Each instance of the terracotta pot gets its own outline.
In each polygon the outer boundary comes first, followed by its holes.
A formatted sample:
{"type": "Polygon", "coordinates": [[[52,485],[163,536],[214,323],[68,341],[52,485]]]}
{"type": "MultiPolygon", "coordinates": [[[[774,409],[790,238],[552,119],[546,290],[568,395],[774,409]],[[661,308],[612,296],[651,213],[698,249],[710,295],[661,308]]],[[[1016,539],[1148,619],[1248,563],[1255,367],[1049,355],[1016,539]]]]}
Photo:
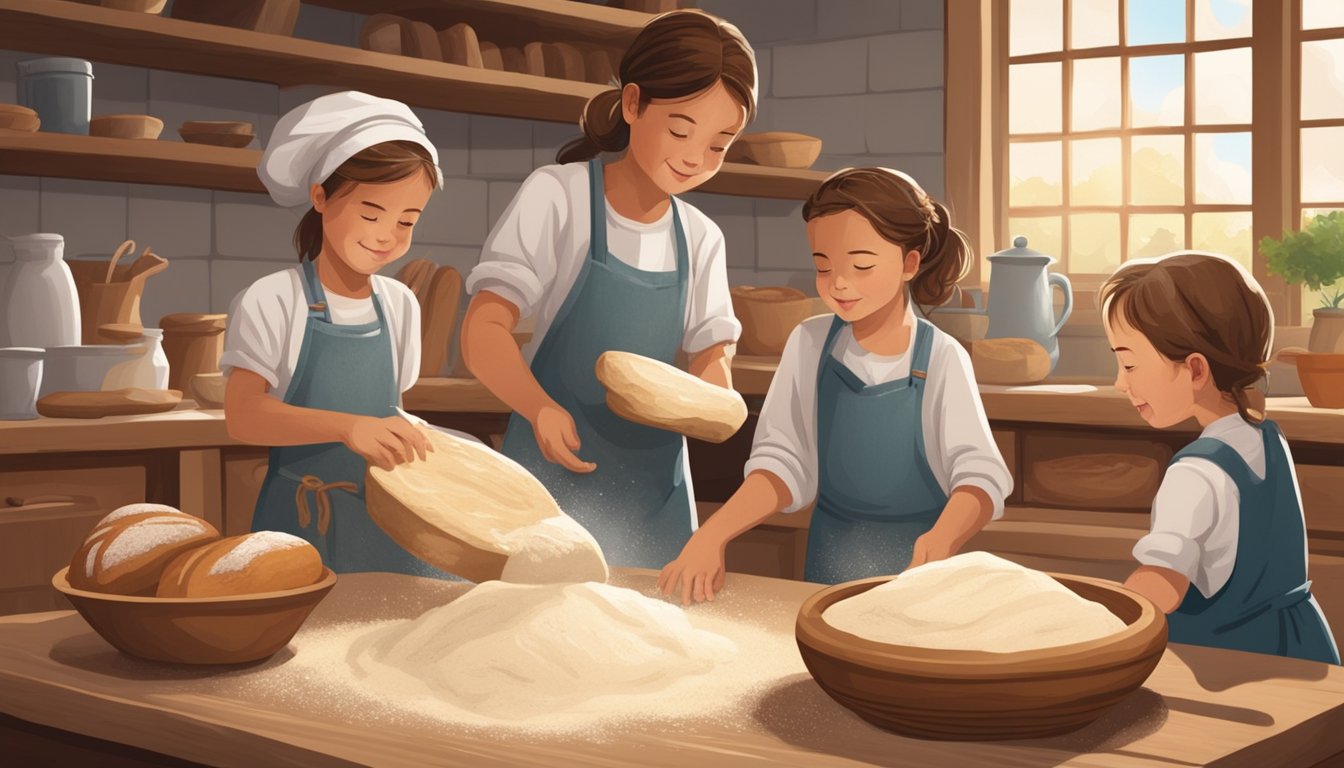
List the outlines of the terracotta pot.
{"type": "Polygon", "coordinates": [[[1308,344],[1309,351],[1316,353],[1344,353],[1344,308],[1318,308],[1313,311],[1313,323],[1308,344]]]}
{"type": "Polygon", "coordinates": [[[1320,408],[1344,408],[1344,353],[1309,353],[1296,356],[1296,363],[1303,390],[1312,406],[1320,408]]]}
{"type": "Polygon", "coordinates": [[[191,380],[198,374],[219,372],[219,361],[222,351],[227,318],[225,314],[180,313],[167,315],[161,318],[160,325],[164,333],[163,346],[170,362],[169,388],[190,392],[191,380]]]}

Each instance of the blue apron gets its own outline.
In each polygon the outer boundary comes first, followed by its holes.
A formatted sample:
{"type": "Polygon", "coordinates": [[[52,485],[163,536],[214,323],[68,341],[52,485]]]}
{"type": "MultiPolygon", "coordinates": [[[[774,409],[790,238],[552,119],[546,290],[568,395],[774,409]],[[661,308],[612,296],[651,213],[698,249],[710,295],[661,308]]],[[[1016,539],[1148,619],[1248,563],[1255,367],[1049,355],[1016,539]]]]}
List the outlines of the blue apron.
{"type": "Polygon", "coordinates": [[[529,422],[515,413],[510,420],[501,450],[536,476],[554,496],[562,509],[592,532],[611,565],[660,568],[677,557],[695,528],[690,480],[684,473],[685,440],[677,433],[632,423],[615,415],[605,403],[605,389],[595,377],[595,360],[606,350],[622,350],[672,364],[683,339],[690,257],[675,200],[672,205],[677,267],[675,272],[654,272],[636,269],[610,254],[607,247],[606,212],[602,164],[595,159],[590,161],[591,245],[581,271],[532,359],[531,371],[545,392],[573,416],[581,442],[580,457],[597,465],[591,474],[574,473],[543,458],[529,422]]]}
{"type": "Polygon", "coordinates": [[[915,540],[934,526],[948,500],[928,466],[923,437],[922,402],[934,331],[928,322],[919,318],[913,332],[911,373],[904,379],[868,386],[831,354],[844,324],[838,316],[833,321],[821,354],[817,384],[818,492],[809,531],[805,573],[806,581],[831,584],[874,576],[898,573],[910,563],[915,540]]]}
{"type": "MultiPolygon", "coordinates": [[[[336,572],[387,571],[439,577],[449,577],[405,551],[371,520],[364,503],[365,460],[340,442],[270,448],[268,469],[253,516],[252,531],[277,530],[304,538],[316,547],[326,565],[336,572]]],[[[389,328],[377,293],[372,298],[378,320],[362,325],[333,325],[313,260],[302,263],[309,310],[297,367],[282,401],[291,405],[381,418],[394,415],[399,401],[389,328]]]]}
{"type": "Polygon", "coordinates": [[[1234,479],[1240,496],[1239,525],[1235,566],[1227,583],[1212,598],[1206,598],[1191,584],[1180,606],[1168,616],[1170,641],[1290,657],[1339,664],[1341,659],[1327,622],[1312,595],[1307,577],[1305,525],[1290,461],[1282,446],[1280,430],[1271,420],[1261,424],[1266,462],[1265,478],[1258,481],[1242,457],[1230,445],[1212,438],[1200,438],[1173,456],[1172,464],[1188,456],[1209,460],[1234,479]]]}

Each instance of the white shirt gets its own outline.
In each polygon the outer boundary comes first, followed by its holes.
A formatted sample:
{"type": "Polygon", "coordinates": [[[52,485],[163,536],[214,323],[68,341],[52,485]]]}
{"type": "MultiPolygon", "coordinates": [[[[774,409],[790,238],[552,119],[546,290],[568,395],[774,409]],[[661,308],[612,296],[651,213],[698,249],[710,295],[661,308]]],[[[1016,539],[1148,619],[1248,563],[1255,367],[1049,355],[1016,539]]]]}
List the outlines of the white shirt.
{"type": "MultiPolygon", "coordinates": [[[[1002,517],[1005,498],[1011,493],[1013,480],[988,427],[968,355],[958,342],[934,327],[921,413],[924,441],[929,467],[944,494],[964,485],[982,489],[993,502],[993,519],[1002,517]]],[[[813,501],[817,493],[818,471],[816,409],[818,375],[821,353],[834,316],[826,315],[806,320],[791,333],[761,411],[751,455],[745,466],[745,474],[762,469],[778,476],[789,488],[793,501],[784,511],[793,512],[813,501]]],[[[849,327],[844,327],[831,354],[869,386],[884,383],[909,376],[914,338],[906,352],[897,356],[880,356],[862,349],[849,327]]],[[[907,308],[906,322],[914,328],[914,314],[907,308]]]]}
{"type": "MultiPolygon", "coordinates": [[[[529,363],[577,279],[588,253],[591,235],[589,176],[587,163],[543,166],[530,174],[486,240],[479,264],[472,270],[465,284],[468,294],[487,289],[518,306],[521,318],[536,314],[532,340],[521,349],[529,363]]],[[[717,344],[736,341],[742,328],[733,313],[726,271],[725,244],[721,229],[695,207],[675,200],[686,233],[690,274],[682,346],[687,353],[695,354],[717,344]]],[[[640,223],[618,215],[607,205],[608,250],[621,261],[640,270],[664,272],[676,270],[675,235],[672,229],[672,209],[656,222],[640,223]]]]}
{"type": "MultiPolygon", "coordinates": [[[[266,379],[275,397],[284,398],[294,374],[302,345],[308,313],[308,302],[304,292],[302,268],[297,266],[261,278],[237,295],[232,302],[220,368],[227,376],[234,367],[247,369],[266,379]]],[[[389,277],[375,275],[371,278],[373,291],[379,297],[392,341],[392,354],[399,390],[403,393],[417,381],[420,363],[420,309],[414,294],[407,286],[389,277]]],[[[357,325],[377,320],[371,297],[359,299],[335,295],[329,288],[325,290],[333,324],[357,325]]]]}
{"type": "MultiPolygon", "coordinates": [[[[1212,597],[1227,583],[1235,566],[1238,540],[1240,501],[1239,491],[1231,476],[1207,459],[1187,456],[1167,469],[1152,507],[1150,532],[1135,545],[1133,554],[1140,564],[1166,568],[1184,575],[1206,597],[1212,597]]],[[[1200,437],[1214,438],[1230,446],[1241,456],[1257,479],[1263,479],[1267,470],[1262,432],[1236,413],[1214,421],[1203,430],[1200,437]]],[[[1283,450],[1288,453],[1288,445],[1281,439],[1283,450]]]]}

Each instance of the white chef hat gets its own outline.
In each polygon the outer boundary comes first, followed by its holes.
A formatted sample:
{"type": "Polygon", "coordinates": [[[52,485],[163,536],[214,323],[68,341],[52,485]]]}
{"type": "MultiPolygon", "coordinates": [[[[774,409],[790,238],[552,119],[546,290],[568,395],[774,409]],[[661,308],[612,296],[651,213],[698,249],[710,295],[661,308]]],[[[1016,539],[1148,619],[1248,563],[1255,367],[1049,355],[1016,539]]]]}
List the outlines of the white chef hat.
{"type": "Polygon", "coordinates": [[[346,91],[320,97],[293,109],[279,120],[258,166],[258,175],[276,203],[286,207],[309,205],[311,186],[322,183],[342,164],[359,152],[377,144],[393,141],[412,141],[426,148],[435,166],[434,186],[442,189],[442,174],[439,169],[437,151],[426,135],[421,122],[404,103],[355,91],[346,91]]]}

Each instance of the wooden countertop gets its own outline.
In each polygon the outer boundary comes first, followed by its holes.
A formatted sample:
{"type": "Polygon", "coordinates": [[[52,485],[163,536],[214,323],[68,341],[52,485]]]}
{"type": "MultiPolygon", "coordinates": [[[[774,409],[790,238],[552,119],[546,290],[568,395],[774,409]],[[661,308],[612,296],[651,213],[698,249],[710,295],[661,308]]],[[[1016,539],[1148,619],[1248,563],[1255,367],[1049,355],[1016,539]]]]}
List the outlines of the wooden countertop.
{"type": "MultiPolygon", "coordinates": [[[[158,665],[124,656],[111,649],[72,611],[0,617],[0,713],[32,723],[213,765],[472,765],[549,766],[566,762],[599,766],[775,764],[822,766],[888,765],[896,754],[905,765],[1088,766],[1309,766],[1344,752],[1344,667],[1185,646],[1171,646],[1145,687],[1093,724],[1075,734],[1044,740],[995,743],[930,742],[903,738],[870,726],[827,697],[813,682],[798,657],[792,629],[798,607],[817,585],[733,574],[720,601],[691,609],[727,612],[768,631],[778,642],[781,676],[767,682],[738,719],[628,724],[603,737],[542,737],[448,727],[386,707],[334,707],[315,691],[279,690],[284,664],[319,630],[336,622],[411,617],[462,593],[469,585],[388,574],[345,574],[288,649],[262,665],[221,669],[158,665]]],[[[612,581],[647,592],[653,584],[654,572],[622,569],[612,581]]]]}

